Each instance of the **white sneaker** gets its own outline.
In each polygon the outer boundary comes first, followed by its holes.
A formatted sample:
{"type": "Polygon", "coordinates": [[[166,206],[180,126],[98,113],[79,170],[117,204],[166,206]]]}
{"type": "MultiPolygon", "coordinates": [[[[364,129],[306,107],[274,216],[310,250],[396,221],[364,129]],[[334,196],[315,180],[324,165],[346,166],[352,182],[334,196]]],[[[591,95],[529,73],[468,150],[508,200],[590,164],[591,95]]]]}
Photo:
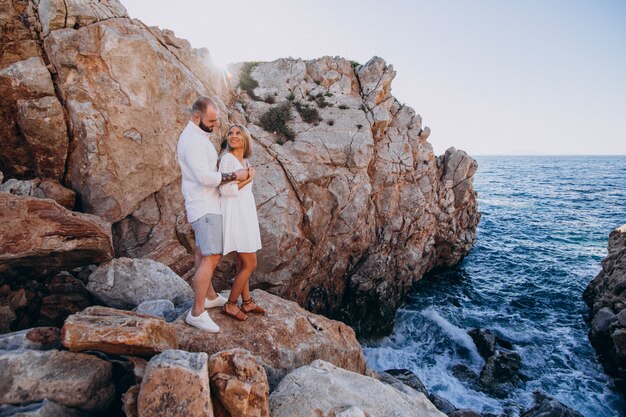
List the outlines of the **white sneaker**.
{"type": "Polygon", "coordinates": [[[192,326],[212,333],[217,333],[220,329],[218,325],[211,319],[206,310],[198,316],[193,316],[191,309],[185,319],[186,323],[192,326]]]}
{"type": "Polygon", "coordinates": [[[212,300],[207,300],[209,299],[205,298],[204,303],[204,308],[208,308],[221,307],[227,302],[227,298],[223,297],[222,295],[218,294],[216,298],[212,300]]]}

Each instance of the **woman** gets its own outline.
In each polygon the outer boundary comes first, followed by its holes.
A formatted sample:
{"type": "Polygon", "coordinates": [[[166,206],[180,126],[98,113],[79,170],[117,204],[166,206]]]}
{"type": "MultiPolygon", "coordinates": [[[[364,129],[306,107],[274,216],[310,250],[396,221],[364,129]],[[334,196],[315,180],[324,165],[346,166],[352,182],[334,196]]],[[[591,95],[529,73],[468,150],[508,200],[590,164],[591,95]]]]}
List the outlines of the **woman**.
{"type": "Polygon", "coordinates": [[[257,263],[256,251],[261,248],[261,241],[255,202],[252,190],[252,182],[256,172],[249,164],[247,159],[251,154],[251,135],[247,128],[240,124],[235,124],[228,130],[226,151],[220,159],[219,172],[232,172],[237,169],[249,169],[249,176],[247,180],[220,185],[221,202],[224,232],[224,248],[223,253],[227,254],[233,251],[237,251],[236,276],[228,300],[223,307],[223,313],[241,321],[246,320],[249,313],[263,314],[267,312],[255,303],[250,294],[249,279],[256,267],[257,263]],[[241,294],[242,300],[241,308],[236,304],[241,294]]]}

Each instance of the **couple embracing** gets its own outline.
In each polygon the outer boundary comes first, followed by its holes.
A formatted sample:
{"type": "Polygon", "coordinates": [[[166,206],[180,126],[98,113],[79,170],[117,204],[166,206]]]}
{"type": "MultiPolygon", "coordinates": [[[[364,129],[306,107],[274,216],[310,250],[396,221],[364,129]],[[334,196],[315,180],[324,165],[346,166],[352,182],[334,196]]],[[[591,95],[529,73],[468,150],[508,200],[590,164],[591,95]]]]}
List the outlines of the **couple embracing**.
{"type": "Polygon", "coordinates": [[[192,225],[195,235],[195,253],[194,257],[195,273],[193,277],[194,304],[185,319],[188,324],[207,331],[217,333],[219,328],[209,315],[206,309],[220,306],[223,314],[244,322],[250,313],[265,314],[265,310],[254,302],[250,294],[249,279],[257,264],[256,251],[262,247],[252,187],[255,171],[247,162],[251,152],[251,135],[244,125],[232,125],[228,131],[226,149],[220,158],[208,136],[219,125],[219,109],[214,101],[207,97],[199,97],[193,105],[191,119],[180,136],[177,149],[178,159],[182,174],[182,188],[188,220],[192,225]],[[228,299],[216,293],[212,284],[212,277],[222,256],[236,251],[236,276],[228,299]],[[240,296],[242,300],[241,307],[237,303],[240,296]]]}

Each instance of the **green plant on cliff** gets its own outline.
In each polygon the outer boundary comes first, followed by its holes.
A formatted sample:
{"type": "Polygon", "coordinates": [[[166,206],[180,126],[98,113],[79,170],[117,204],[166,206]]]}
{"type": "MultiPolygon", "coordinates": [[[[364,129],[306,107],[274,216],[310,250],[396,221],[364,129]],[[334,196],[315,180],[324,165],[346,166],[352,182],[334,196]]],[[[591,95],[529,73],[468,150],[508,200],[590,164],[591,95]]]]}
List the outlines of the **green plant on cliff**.
{"type": "Polygon", "coordinates": [[[324,95],[320,93],[316,96],[315,100],[317,104],[320,108],[323,108],[331,106],[332,108],[332,104],[326,101],[324,95]]]}
{"type": "Polygon", "coordinates": [[[260,121],[261,127],[268,132],[273,133],[279,136],[279,143],[282,144],[287,140],[293,140],[295,137],[295,132],[286,125],[291,119],[291,102],[286,102],[271,108],[261,116],[260,121]]]}
{"type": "Polygon", "coordinates": [[[322,119],[320,116],[319,111],[315,108],[311,107],[307,104],[304,104],[299,101],[293,103],[296,109],[304,122],[313,124],[317,125],[322,119]]]}
{"type": "Polygon", "coordinates": [[[252,61],[243,63],[240,74],[239,83],[239,87],[249,95],[253,99],[257,100],[258,98],[254,93],[254,89],[258,87],[258,83],[251,75],[251,71],[261,62],[252,61]]]}

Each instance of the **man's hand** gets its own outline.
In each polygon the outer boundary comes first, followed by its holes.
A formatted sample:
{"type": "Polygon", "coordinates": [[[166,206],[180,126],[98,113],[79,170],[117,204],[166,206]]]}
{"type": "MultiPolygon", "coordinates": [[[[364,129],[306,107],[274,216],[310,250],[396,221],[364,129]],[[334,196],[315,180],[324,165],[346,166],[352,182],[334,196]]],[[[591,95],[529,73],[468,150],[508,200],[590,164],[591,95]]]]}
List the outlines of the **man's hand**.
{"type": "Polygon", "coordinates": [[[236,174],[236,178],[238,181],[242,181],[248,179],[249,175],[248,169],[241,169],[234,172],[236,174]]]}

